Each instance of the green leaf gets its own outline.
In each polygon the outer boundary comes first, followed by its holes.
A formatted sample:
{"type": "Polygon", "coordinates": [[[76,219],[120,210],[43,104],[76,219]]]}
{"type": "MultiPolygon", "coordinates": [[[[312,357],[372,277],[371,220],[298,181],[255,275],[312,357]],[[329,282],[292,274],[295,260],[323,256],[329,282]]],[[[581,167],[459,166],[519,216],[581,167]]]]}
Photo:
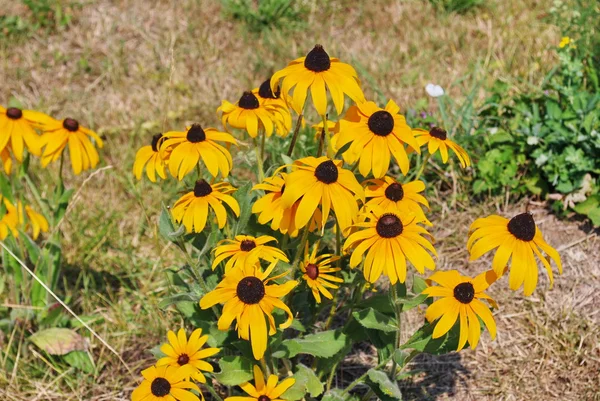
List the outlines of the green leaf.
{"type": "Polygon", "coordinates": [[[392,304],[388,295],[378,294],[365,299],[358,303],[357,307],[362,308],[372,308],[381,313],[386,314],[394,315],[394,308],[392,304]]]}
{"type": "Polygon", "coordinates": [[[370,385],[372,390],[376,393],[381,400],[402,400],[402,394],[396,383],[392,382],[389,378],[386,373],[374,369],[370,369],[367,374],[370,381],[370,385]]]}
{"type": "Polygon", "coordinates": [[[329,391],[323,396],[322,401],[355,401],[359,399],[359,398],[353,395],[347,394],[343,394],[343,390],[339,389],[333,389],[329,391]]]}
{"type": "Polygon", "coordinates": [[[593,225],[597,227],[600,226],[600,193],[589,197],[584,201],[575,205],[574,210],[578,213],[586,215],[591,220],[593,225]]]}
{"type": "Polygon", "coordinates": [[[182,224],[177,230],[173,224],[170,212],[169,212],[163,203],[161,214],[159,218],[159,231],[162,236],[169,241],[174,242],[181,236],[185,234],[185,228],[182,224]]]}
{"type": "Polygon", "coordinates": [[[446,354],[450,352],[457,351],[459,336],[459,324],[455,324],[446,334],[438,338],[434,339],[432,337],[434,326],[428,322],[418,329],[408,341],[399,348],[402,349],[411,349],[436,355],[446,354]]]}
{"type": "Polygon", "coordinates": [[[409,299],[398,298],[397,303],[403,305],[402,311],[407,311],[414,308],[419,305],[423,304],[426,300],[427,299],[427,295],[425,294],[421,294],[409,299]]]}
{"type": "Polygon", "coordinates": [[[233,231],[233,236],[243,234],[246,227],[252,214],[252,201],[255,195],[251,192],[252,186],[252,182],[248,182],[236,190],[233,196],[238,202],[240,207],[240,215],[233,231]]]}
{"type": "Polygon", "coordinates": [[[426,281],[420,277],[415,275],[413,278],[412,292],[415,294],[420,294],[428,287],[426,281]]]}
{"type": "Polygon", "coordinates": [[[93,361],[90,354],[88,352],[80,351],[72,351],[65,355],[64,359],[69,365],[86,373],[90,374],[94,373],[95,369],[93,361]]]}
{"type": "Polygon", "coordinates": [[[353,312],[353,317],[365,328],[378,330],[386,332],[394,332],[398,330],[397,323],[395,319],[382,314],[371,308],[358,311],[353,312]]]}
{"type": "Polygon", "coordinates": [[[213,374],[221,384],[228,386],[235,386],[251,380],[253,377],[253,365],[252,361],[246,358],[238,356],[224,356],[219,360],[220,372],[213,374]]]}
{"type": "Polygon", "coordinates": [[[301,364],[298,364],[297,371],[293,376],[296,380],[293,386],[288,389],[281,397],[286,400],[293,401],[299,400],[303,398],[307,392],[314,398],[320,395],[325,390],[322,382],[318,379],[313,370],[301,364]]]}
{"type": "Polygon", "coordinates": [[[393,355],[393,359],[401,368],[405,365],[406,360],[409,356],[409,353],[405,351],[400,349],[396,349],[393,355]]]}
{"type": "Polygon", "coordinates": [[[346,335],[338,331],[331,330],[327,331],[308,335],[302,338],[283,341],[282,345],[288,352],[287,357],[291,358],[299,354],[307,354],[322,358],[328,358],[333,356],[345,346],[346,342],[346,335]]]}
{"type": "Polygon", "coordinates": [[[87,346],[86,340],[76,332],[72,330],[64,328],[52,328],[50,329],[42,330],[35,333],[29,338],[36,346],[48,353],[54,355],[64,355],[72,351],[84,351],[87,346]]]}

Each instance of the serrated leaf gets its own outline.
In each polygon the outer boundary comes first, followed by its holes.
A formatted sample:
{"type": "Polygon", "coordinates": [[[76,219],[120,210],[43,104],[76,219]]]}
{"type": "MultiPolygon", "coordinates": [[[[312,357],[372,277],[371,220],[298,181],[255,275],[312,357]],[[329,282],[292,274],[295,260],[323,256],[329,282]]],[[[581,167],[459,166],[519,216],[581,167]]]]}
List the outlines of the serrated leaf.
{"type": "Polygon", "coordinates": [[[293,339],[284,341],[282,345],[287,349],[288,353],[287,357],[291,358],[299,354],[307,354],[322,358],[328,358],[333,356],[345,346],[346,342],[346,335],[338,331],[331,330],[314,334],[310,334],[300,339],[293,339]]]}
{"type": "Polygon", "coordinates": [[[402,394],[396,383],[392,382],[389,378],[387,374],[378,370],[370,369],[367,373],[372,385],[371,386],[372,390],[378,395],[380,399],[386,398],[396,400],[402,400],[402,394]]]}
{"type": "Polygon", "coordinates": [[[298,364],[297,371],[293,376],[296,381],[293,386],[288,389],[280,398],[290,401],[295,401],[304,398],[305,394],[309,393],[311,397],[317,397],[323,392],[324,388],[323,383],[318,379],[313,370],[301,364],[298,364]]]}
{"type": "Polygon", "coordinates": [[[50,329],[42,330],[35,333],[28,339],[41,349],[52,355],[64,355],[73,351],[82,351],[86,349],[87,345],[86,340],[76,332],[72,330],[64,328],[52,328],[50,329]]]}
{"type": "Polygon", "coordinates": [[[369,308],[353,312],[353,317],[364,327],[370,329],[378,330],[386,332],[394,332],[398,330],[397,323],[395,319],[382,314],[378,312],[372,308],[369,308]]]}
{"type": "Polygon", "coordinates": [[[252,361],[246,358],[238,356],[224,356],[219,360],[220,372],[213,374],[221,384],[229,386],[235,386],[253,379],[253,365],[252,361]]]}

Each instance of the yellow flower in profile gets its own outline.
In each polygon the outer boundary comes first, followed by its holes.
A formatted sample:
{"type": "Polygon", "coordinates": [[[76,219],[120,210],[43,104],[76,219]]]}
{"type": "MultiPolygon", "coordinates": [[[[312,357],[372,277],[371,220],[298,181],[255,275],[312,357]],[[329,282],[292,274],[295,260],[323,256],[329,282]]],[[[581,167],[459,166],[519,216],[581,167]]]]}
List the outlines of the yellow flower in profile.
{"type": "Polygon", "coordinates": [[[563,48],[570,44],[571,42],[571,41],[570,37],[566,36],[563,36],[559,44],[559,48],[563,48]]]}
{"type": "Polygon", "coordinates": [[[310,88],[313,103],[319,115],[324,116],[327,112],[327,104],[326,85],[328,89],[338,114],[341,114],[344,107],[344,93],[356,102],[364,102],[364,97],[356,71],[351,65],[340,62],[337,58],[330,57],[321,45],[316,45],[305,57],[301,57],[289,63],[287,67],[275,73],[271,79],[271,88],[275,89],[281,79],[281,93],[288,94],[293,87],[292,105],[295,111],[300,114],[303,109],[310,88]]]}
{"type": "Polygon", "coordinates": [[[443,163],[448,162],[448,149],[453,150],[457,157],[462,167],[465,168],[471,165],[471,161],[469,156],[463,148],[448,138],[446,130],[438,127],[434,127],[429,131],[418,129],[413,130],[419,147],[427,144],[429,154],[433,155],[439,150],[443,163]]]}
{"type": "Polygon", "coordinates": [[[227,222],[227,213],[223,203],[229,206],[237,217],[240,213],[240,208],[238,202],[230,194],[236,190],[228,182],[222,182],[212,185],[202,179],[196,182],[194,189],[181,197],[173,206],[172,213],[177,223],[183,223],[188,233],[194,232],[199,233],[204,229],[208,218],[209,210],[209,205],[215,214],[219,228],[222,229],[227,222]]]}
{"type": "Polygon", "coordinates": [[[332,283],[343,283],[344,280],[331,274],[342,270],[338,267],[331,267],[331,264],[341,258],[332,254],[324,254],[317,256],[317,252],[319,247],[319,240],[314,245],[312,253],[309,253],[309,249],[308,242],[306,245],[304,259],[300,264],[301,271],[304,273],[302,277],[310,288],[317,303],[321,303],[321,294],[329,299],[333,299],[333,296],[327,288],[336,289],[340,286],[332,283]]]}
{"type": "Polygon", "coordinates": [[[0,240],[3,240],[7,238],[10,233],[15,237],[18,237],[19,215],[17,209],[9,200],[5,198],[0,199],[4,204],[5,211],[0,220],[0,240]]]}
{"type": "Polygon", "coordinates": [[[151,144],[140,148],[136,154],[133,170],[136,179],[140,180],[142,176],[145,167],[148,179],[152,182],[156,182],[156,178],[157,174],[161,179],[166,179],[166,167],[170,153],[164,154],[164,159],[159,150],[160,148],[160,143],[163,137],[163,134],[157,134],[152,137],[151,144]]]}
{"type": "Polygon", "coordinates": [[[7,110],[0,106],[0,153],[4,155],[1,159],[5,160],[4,152],[9,148],[19,162],[23,162],[23,153],[25,148],[32,154],[39,157],[41,153],[41,145],[40,138],[35,129],[52,120],[49,116],[39,112],[28,110],[22,110],[18,108],[10,107],[7,110]]]}
{"type": "Polygon", "coordinates": [[[241,384],[240,386],[250,397],[239,396],[229,397],[224,400],[227,401],[285,401],[279,397],[295,384],[295,379],[290,377],[285,379],[278,384],[279,380],[276,375],[270,375],[266,382],[260,367],[255,365],[254,368],[254,385],[248,382],[241,384]]]}
{"type": "Polygon", "coordinates": [[[274,93],[271,89],[270,82],[270,78],[261,84],[259,88],[255,88],[252,92],[265,107],[269,108],[276,121],[277,135],[281,137],[286,137],[289,133],[292,127],[292,117],[288,107],[289,101],[285,95],[278,88],[274,93]]]}
{"type": "Polygon", "coordinates": [[[18,202],[19,219],[19,223],[27,228],[31,225],[32,232],[32,236],[35,241],[39,236],[40,232],[48,232],[49,228],[48,222],[44,216],[36,211],[28,205],[23,206],[22,202],[18,202]],[[25,215],[27,218],[26,220],[25,215]]]}
{"type": "Polygon", "coordinates": [[[103,141],[95,132],[80,125],[77,120],[71,118],[67,118],[61,121],[52,119],[46,122],[41,127],[43,134],[40,139],[43,150],[41,157],[41,166],[45,168],[48,164],[57,160],[61,157],[65,148],[68,144],[71,163],[73,172],[77,175],[86,170],[96,167],[99,161],[99,156],[92,139],[99,148],[103,148],[103,141]]]}
{"type": "Polygon", "coordinates": [[[163,134],[164,139],[160,146],[161,158],[166,159],[168,153],[168,167],[171,175],[181,181],[183,177],[194,170],[200,161],[202,161],[212,176],[216,177],[220,172],[223,177],[227,177],[232,167],[233,162],[229,151],[217,142],[223,142],[231,144],[237,144],[237,141],[229,134],[224,132],[220,132],[213,128],[208,128],[204,129],[198,124],[194,124],[190,127],[186,128],[186,132],[171,131],[163,134]]]}
{"type": "Polygon", "coordinates": [[[245,340],[250,340],[254,357],[257,361],[262,358],[267,348],[268,336],[276,333],[275,321],[272,315],[274,308],[282,309],[287,313],[288,317],[284,323],[280,324],[279,328],[284,329],[290,326],[293,320],[293,316],[288,306],[279,299],[285,296],[297,285],[297,281],[291,279],[282,285],[268,283],[288,274],[288,272],[269,278],[278,261],[273,261],[263,273],[254,260],[239,268],[230,270],[214,290],[203,296],[200,302],[200,308],[207,309],[218,303],[224,304],[223,312],[218,322],[218,329],[224,331],[228,330],[233,321],[237,319],[237,327],[238,335],[245,340]],[[268,320],[269,329],[267,333],[267,323],[265,314],[268,320]]]}
{"type": "Polygon", "coordinates": [[[372,207],[370,211],[364,214],[365,221],[354,225],[358,228],[363,228],[349,235],[343,247],[346,253],[353,247],[350,260],[350,267],[357,267],[363,259],[363,254],[367,252],[363,267],[363,273],[366,280],[374,284],[382,273],[387,276],[393,285],[398,281],[404,284],[406,277],[406,260],[410,261],[419,273],[423,274],[426,267],[432,271],[435,267],[435,263],[428,251],[437,256],[437,252],[431,243],[421,235],[431,236],[425,229],[416,224],[416,220],[412,215],[408,218],[394,207],[386,209],[372,207]]]}
{"type": "Polygon", "coordinates": [[[281,260],[285,262],[289,262],[288,258],[284,252],[272,246],[264,245],[270,242],[277,241],[274,237],[264,235],[259,237],[255,237],[247,235],[237,235],[234,240],[228,239],[223,240],[214,250],[215,256],[212,266],[213,270],[223,261],[230,257],[225,266],[226,273],[233,268],[244,266],[249,258],[255,257],[270,262],[277,260],[281,260]]]}
{"type": "Polygon", "coordinates": [[[405,211],[416,216],[416,223],[423,223],[431,227],[432,224],[425,215],[421,206],[422,205],[429,209],[429,204],[426,198],[419,193],[425,190],[425,183],[419,180],[403,184],[386,175],[383,179],[372,179],[366,181],[367,185],[365,189],[366,205],[367,207],[375,205],[385,209],[394,206],[400,211],[405,211]]]}
{"type": "Polygon", "coordinates": [[[189,366],[178,367],[168,366],[153,366],[146,369],[141,372],[144,379],[140,385],[133,391],[131,401],[199,401],[204,398],[198,386],[189,380],[189,366]],[[190,391],[194,390],[200,393],[200,398],[190,391]]]}
{"type": "MultiPolygon", "coordinates": [[[[285,189],[285,183],[286,173],[278,173],[277,175],[267,178],[261,183],[254,186],[252,190],[262,190],[267,193],[255,202],[252,208],[252,212],[258,215],[258,220],[259,224],[266,224],[271,222],[270,227],[274,230],[288,235],[292,238],[298,237],[299,229],[295,223],[295,218],[299,206],[300,200],[296,201],[290,208],[284,208],[281,199],[285,189]]],[[[321,230],[321,213],[320,209],[316,209],[312,219],[309,224],[309,231],[321,230]]]]}
{"type": "Polygon", "coordinates": [[[541,232],[537,227],[531,213],[521,213],[510,219],[495,215],[477,219],[470,227],[470,235],[467,243],[467,247],[470,254],[470,260],[475,260],[490,251],[497,248],[492,264],[493,269],[497,275],[502,275],[505,268],[512,256],[509,280],[509,285],[512,290],[516,290],[524,284],[524,295],[531,295],[537,286],[538,276],[538,267],[535,256],[542,262],[548,274],[551,288],[553,284],[553,274],[548,258],[541,254],[540,249],[546,253],[557,265],[559,273],[562,274],[561,255],[544,240],[541,232]]]}
{"type": "Polygon", "coordinates": [[[282,206],[289,209],[296,201],[300,200],[295,217],[295,226],[301,228],[307,225],[313,217],[320,204],[322,214],[321,225],[324,226],[332,208],[342,232],[355,221],[358,214],[358,207],[357,198],[364,202],[364,191],[351,171],[342,168],[343,162],[339,160],[332,160],[326,157],[307,157],[295,161],[292,166],[293,172],[287,175],[285,181],[285,191],[282,196],[282,206]]]}
{"type": "Polygon", "coordinates": [[[390,100],[384,109],[379,108],[374,102],[364,102],[350,108],[342,120],[340,120],[339,135],[336,144],[339,149],[347,144],[351,144],[343,156],[347,163],[352,164],[358,161],[360,174],[366,177],[372,171],[374,178],[382,178],[388,171],[392,155],[398,164],[402,172],[405,176],[409,169],[409,161],[404,145],[408,145],[419,152],[419,147],[411,129],[406,123],[405,117],[399,114],[400,109],[394,101],[390,100]]]}
{"type": "Polygon", "coordinates": [[[160,349],[166,356],[159,359],[155,366],[159,367],[164,366],[169,366],[177,368],[181,366],[189,366],[189,377],[201,383],[206,383],[206,379],[202,371],[211,372],[214,370],[211,364],[203,360],[216,354],[221,350],[218,348],[202,348],[208,339],[208,335],[202,336],[202,329],[198,329],[194,330],[188,339],[185,331],[182,327],[176,335],[172,330],[167,332],[168,343],[162,345],[160,349]]]}
{"type": "Polygon", "coordinates": [[[429,297],[442,297],[427,308],[425,316],[429,323],[439,319],[434,329],[432,338],[438,338],[445,335],[454,325],[459,318],[460,330],[457,351],[461,350],[468,341],[472,349],[476,349],[480,336],[480,323],[478,317],[481,318],[490,333],[492,340],[496,338],[496,325],[491,311],[480,299],[484,299],[497,308],[495,301],[484,292],[498,277],[492,270],[480,274],[473,279],[469,277],[460,275],[456,270],[449,271],[438,271],[428,278],[440,286],[431,286],[422,291],[429,297]]]}

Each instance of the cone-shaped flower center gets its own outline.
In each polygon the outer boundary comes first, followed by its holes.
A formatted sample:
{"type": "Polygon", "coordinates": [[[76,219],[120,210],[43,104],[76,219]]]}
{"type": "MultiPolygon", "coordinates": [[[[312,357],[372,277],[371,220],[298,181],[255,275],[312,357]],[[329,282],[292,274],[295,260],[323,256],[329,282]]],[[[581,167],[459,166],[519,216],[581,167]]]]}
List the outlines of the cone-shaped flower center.
{"type": "Polygon", "coordinates": [[[378,220],[376,226],[376,230],[378,234],[382,237],[387,238],[393,238],[399,236],[403,231],[403,225],[400,219],[395,215],[390,213],[382,215],[378,220]]]}
{"type": "Polygon", "coordinates": [[[192,126],[187,133],[186,138],[189,142],[194,143],[198,143],[203,141],[206,140],[206,135],[200,124],[193,124],[192,126]]]}
{"type": "Polygon", "coordinates": [[[474,287],[473,287],[472,283],[468,282],[464,282],[457,285],[454,289],[454,295],[455,299],[464,304],[469,304],[473,300],[475,293],[474,287]]]}
{"type": "Polygon", "coordinates": [[[78,131],[79,127],[79,124],[77,120],[71,118],[67,118],[63,120],[63,127],[66,129],[71,132],[75,132],[78,131]]]}
{"type": "Polygon", "coordinates": [[[396,202],[402,200],[404,196],[404,193],[402,185],[398,183],[392,183],[386,188],[385,193],[386,198],[392,201],[396,202]]]}
{"type": "Polygon", "coordinates": [[[208,182],[203,179],[197,181],[194,188],[194,193],[195,197],[203,197],[208,195],[212,192],[212,188],[208,182]]]}
{"type": "Polygon", "coordinates": [[[271,87],[270,83],[270,79],[269,79],[265,81],[260,85],[258,93],[260,97],[265,98],[273,99],[277,99],[280,97],[280,93],[279,86],[277,89],[275,93],[273,93],[271,87]]]}
{"type": "Polygon", "coordinates": [[[237,285],[236,293],[239,299],[246,304],[250,305],[259,303],[263,299],[265,295],[265,287],[262,281],[256,277],[252,276],[244,277],[237,285]]]}
{"type": "Polygon", "coordinates": [[[23,114],[21,109],[11,107],[6,110],[6,114],[8,118],[15,120],[17,120],[21,118],[23,114]]]}
{"type": "Polygon", "coordinates": [[[318,265],[311,263],[310,263],[306,265],[306,273],[310,279],[315,280],[319,275],[319,269],[318,265]]]}
{"type": "Polygon", "coordinates": [[[316,168],[314,174],[317,179],[322,182],[327,184],[331,184],[337,182],[338,178],[338,169],[334,162],[329,160],[319,164],[316,168]]]}
{"type": "Polygon", "coordinates": [[[388,112],[384,110],[381,110],[374,113],[369,117],[368,122],[368,126],[371,132],[379,136],[386,136],[390,134],[393,130],[394,126],[394,120],[392,115],[388,112]]]}
{"type": "Polygon", "coordinates": [[[321,45],[316,45],[307,55],[304,61],[304,66],[309,70],[315,72],[321,72],[329,70],[331,63],[330,57],[321,45]]]}
{"type": "Polygon", "coordinates": [[[446,140],[447,138],[447,131],[439,127],[434,127],[430,130],[429,134],[434,137],[441,140],[446,140]]]}
{"type": "Polygon", "coordinates": [[[256,96],[252,93],[248,91],[245,91],[239,100],[238,104],[241,108],[245,109],[249,109],[249,110],[258,108],[260,104],[256,96]]]}
{"type": "Polygon", "coordinates": [[[258,401],[271,401],[271,399],[266,395],[261,395],[260,397],[259,395],[258,401]]]}
{"type": "Polygon", "coordinates": [[[255,241],[251,240],[243,240],[240,245],[240,249],[245,252],[248,252],[257,247],[255,241]]]}
{"type": "Polygon", "coordinates": [[[151,384],[151,390],[152,394],[156,397],[163,397],[169,394],[171,389],[171,385],[167,379],[160,377],[156,377],[151,384]]]}
{"type": "Polygon", "coordinates": [[[512,234],[517,238],[524,241],[531,241],[535,236],[536,230],[536,226],[532,216],[530,213],[522,213],[512,218],[508,223],[508,231],[512,234]]]}
{"type": "Polygon", "coordinates": [[[159,142],[163,135],[159,133],[159,134],[154,135],[152,138],[151,145],[152,149],[154,152],[158,152],[158,146],[159,142]]]}
{"type": "Polygon", "coordinates": [[[190,360],[189,356],[186,354],[180,354],[178,358],[177,363],[181,366],[188,364],[190,360]]]}

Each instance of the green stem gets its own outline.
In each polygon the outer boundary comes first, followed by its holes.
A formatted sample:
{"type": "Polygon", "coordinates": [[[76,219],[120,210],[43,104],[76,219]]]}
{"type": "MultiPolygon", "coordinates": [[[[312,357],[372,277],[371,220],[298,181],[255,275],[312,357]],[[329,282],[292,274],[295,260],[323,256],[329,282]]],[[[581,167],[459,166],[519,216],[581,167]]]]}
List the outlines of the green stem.
{"type": "MultiPolygon", "coordinates": [[[[395,284],[391,285],[390,292],[391,299],[395,314],[398,328],[395,334],[395,339],[394,348],[397,349],[400,345],[401,319],[402,306],[398,302],[398,296],[396,286],[395,284]]],[[[394,380],[397,365],[395,360],[393,360],[392,365],[390,371],[390,379],[394,380]]]]}
{"type": "Polygon", "coordinates": [[[264,161],[265,150],[266,134],[265,130],[262,130],[261,141],[260,153],[261,161],[264,161]]]}
{"type": "Polygon", "coordinates": [[[329,133],[327,129],[327,116],[326,114],[322,116],[322,119],[325,132],[325,140],[326,152],[327,156],[331,159],[333,159],[335,155],[334,152],[333,148],[331,144],[329,133]]]}
{"type": "Polygon", "coordinates": [[[326,132],[325,128],[323,128],[320,135],[319,140],[317,153],[317,157],[321,157],[323,149],[323,145],[325,141],[326,132]]]}
{"type": "Polygon", "coordinates": [[[292,265],[292,274],[298,266],[304,252],[305,247],[308,240],[308,236],[310,231],[310,222],[309,222],[304,229],[302,237],[299,245],[296,252],[292,265]]]}
{"type": "Polygon", "coordinates": [[[197,175],[198,178],[196,179],[200,180],[202,179],[202,175],[200,163],[199,161],[196,166],[197,174],[197,175]]]}
{"type": "Polygon", "coordinates": [[[425,167],[427,164],[429,160],[431,155],[428,153],[426,153],[424,157],[421,165],[414,179],[414,180],[418,180],[424,171],[425,167]]]}
{"type": "Polygon", "coordinates": [[[293,132],[292,140],[288,149],[287,156],[291,156],[293,152],[296,143],[300,128],[303,116],[304,108],[305,108],[306,100],[304,104],[300,113],[297,120],[295,128],[293,132]]]}
{"type": "Polygon", "coordinates": [[[222,397],[217,393],[211,383],[210,385],[208,381],[207,380],[206,387],[210,393],[214,398],[217,401],[223,401],[222,397]]]}
{"type": "Polygon", "coordinates": [[[257,162],[258,176],[258,181],[261,182],[264,180],[264,175],[263,160],[261,152],[256,138],[253,138],[253,140],[255,151],[256,158],[257,162]]]}
{"type": "Polygon", "coordinates": [[[63,174],[64,156],[64,151],[61,155],[60,161],[59,174],[59,180],[61,191],[64,187],[63,174]]]}
{"type": "MultiPolygon", "coordinates": [[[[368,371],[362,375],[355,380],[347,387],[342,391],[340,395],[343,396],[347,395],[352,389],[365,380],[365,379],[368,375],[368,371]]],[[[380,369],[380,368],[384,366],[391,360],[393,355],[391,355],[375,367],[374,370],[380,369]]]]}
{"type": "Polygon", "coordinates": [[[338,300],[339,290],[339,289],[337,290],[332,300],[332,304],[329,312],[327,320],[323,329],[323,331],[327,331],[331,325],[331,324],[336,313],[338,300]]]}

